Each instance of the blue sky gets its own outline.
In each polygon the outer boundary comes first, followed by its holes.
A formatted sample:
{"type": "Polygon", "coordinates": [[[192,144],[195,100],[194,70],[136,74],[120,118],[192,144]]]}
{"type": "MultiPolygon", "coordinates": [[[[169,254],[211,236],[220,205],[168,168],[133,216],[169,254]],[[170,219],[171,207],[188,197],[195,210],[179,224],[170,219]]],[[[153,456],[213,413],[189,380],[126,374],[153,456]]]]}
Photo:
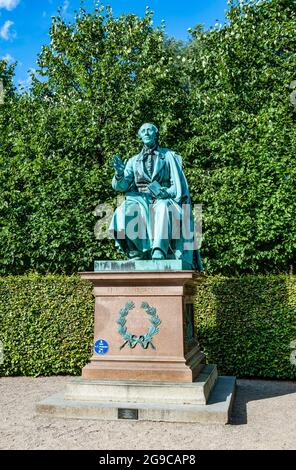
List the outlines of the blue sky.
{"type": "MultiPolygon", "coordinates": [[[[73,11],[79,8],[80,0],[0,0],[0,58],[18,62],[15,83],[23,82],[23,84],[28,84],[28,70],[36,68],[36,57],[42,46],[50,41],[48,33],[52,17],[56,14],[58,7],[62,7],[65,19],[70,22],[73,18],[73,11]]],[[[145,12],[145,7],[149,6],[154,12],[154,18],[155,24],[159,24],[161,20],[165,20],[167,34],[176,38],[186,40],[188,36],[187,29],[199,23],[203,24],[207,28],[215,25],[216,21],[223,22],[225,17],[225,11],[227,7],[227,0],[106,0],[102,3],[111,5],[113,11],[116,16],[122,13],[131,12],[143,16],[145,12]]],[[[87,10],[91,11],[96,0],[84,0],[84,5],[87,10]]]]}

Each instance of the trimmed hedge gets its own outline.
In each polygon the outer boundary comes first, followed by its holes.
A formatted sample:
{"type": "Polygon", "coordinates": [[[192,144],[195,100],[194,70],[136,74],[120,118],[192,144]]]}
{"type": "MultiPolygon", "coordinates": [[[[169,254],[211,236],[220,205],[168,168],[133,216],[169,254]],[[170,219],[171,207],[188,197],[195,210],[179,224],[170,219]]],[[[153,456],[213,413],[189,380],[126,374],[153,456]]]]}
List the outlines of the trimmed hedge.
{"type": "MultiPolygon", "coordinates": [[[[296,378],[296,366],[290,363],[291,341],[296,340],[296,277],[282,276],[247,276],[236,278],[216,277],[207,277],[201,286],[195,303],[197,336],[209,362],[217,363],[220,373],[237,375],[237,377],[296,378]]],[[[93,335],[93,315],[94,303],[91,284],[87,281],[81,281],[78,276],[49,275],[45,276],[31,274],[27,276],[18,276],[0,277],[0,339],[4,347],[4,364],[0,366],[0,375],[25,375],[29,376],[67,374],[80,374],[82,368],[88,361],[91,354],[93,335]]]]}
{"type": "Polygon", "coordinates": [[[296,340],[296,276],[246,276],[235,278],[229,278],[216,276],[207,278],[205,283],[201,285],[195,306],[196,310],[196,327],[200,345],[206,355],[208,362],[217,364],[220,374],[236,375],[240,377],[253,377],[291,379],[296,378],[296,365],[292,365],[290,361],[292,350],[290,346],[291,341],[296,340]]]}
{"type": "Polygon", "coordinates": [[[29,376],[67,374],[80,374],[83,366],[87,363],[90,356],[93,332],[93,309],[92,286],[86,281],[82,281],[76,276],[49,275],[45,276],[37,275],[30,275],[26,276],[18,276],[0,277],[0,339],[4,347],[4,363],[0,368],[0,375],[25,375],[29,376]]]}

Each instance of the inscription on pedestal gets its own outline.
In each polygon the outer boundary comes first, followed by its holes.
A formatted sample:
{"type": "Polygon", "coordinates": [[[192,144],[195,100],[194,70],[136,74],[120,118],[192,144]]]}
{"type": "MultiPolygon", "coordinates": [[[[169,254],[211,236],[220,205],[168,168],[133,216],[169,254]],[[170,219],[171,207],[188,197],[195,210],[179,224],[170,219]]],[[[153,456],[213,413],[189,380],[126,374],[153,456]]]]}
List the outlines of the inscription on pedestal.
{"type": "Polygon", "coordinates": [[[127,419],[138,420],[138,409],[118,409],[118,419],[127,419]]]}

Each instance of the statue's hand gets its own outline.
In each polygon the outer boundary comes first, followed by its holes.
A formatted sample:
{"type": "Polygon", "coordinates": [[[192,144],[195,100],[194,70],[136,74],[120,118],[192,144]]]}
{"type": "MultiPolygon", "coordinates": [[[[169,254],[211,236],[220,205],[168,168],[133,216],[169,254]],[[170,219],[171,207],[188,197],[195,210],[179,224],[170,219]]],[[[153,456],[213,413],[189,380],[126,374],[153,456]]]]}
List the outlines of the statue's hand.
{"type": "Polygon", "coordinates": [[[170,198],[170,196],[167,191],[167,189],[163,187],[161,190],[161,191],[158,197],[160,199],[166,199],[170,198]]]}
{"type": "Polygon", "coordinates": [[[120,177],[123,176],[125,167],[126,165],[126,160],[124,161],[123,162],[120,156],[114,156],[113,159],[113,167],[115,170],[115,172],[116,176],[120,177]]]}

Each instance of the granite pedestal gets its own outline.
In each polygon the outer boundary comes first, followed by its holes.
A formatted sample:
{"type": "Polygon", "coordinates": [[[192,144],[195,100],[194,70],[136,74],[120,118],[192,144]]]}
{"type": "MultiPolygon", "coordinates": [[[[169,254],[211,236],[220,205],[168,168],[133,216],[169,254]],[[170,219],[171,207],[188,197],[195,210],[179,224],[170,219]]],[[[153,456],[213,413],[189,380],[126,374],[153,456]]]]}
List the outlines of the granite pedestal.
{"type": "Polygon", "coordinates": [[[105,261],[96,262],[94,272],[80,273],[81,278],[92,281],[95,300],[94,351],[89,363],[82,369],[82,378],[69,380],[65,394],[53,396],[37,405],[37,411],[62,416],[103,419],[129,419],[212,422],[227,422],[235,385],[235,379],[231,377],[218,378],[216,365],[205,365],[205,358],[194,335],[193,298],[204,276],[187,269],[180,260],[153,261],[109,262],[105,261]]]}
{"type": "Polygon", "coordinates": [[[82,371],[82,377],[86,379],[121,380],[165,381],[174,382],[192,382],[204,365],[204,354],[200,352],[197,342],[194,337],[193,299],[200,276],[191,271],[175,270],[168,270],[169,262],[146,262],[149,267],[155,265],[154,270],[141,270],[143,262],[134,262],[136,266],[129,262],[120,264],[121,272],[115,272],[114,263],[96,263],[95,268],[98,272],[80,273],[81,278],[90,280],[93,284],[95,300],[95,315],[94,342],[101,340],[107,342],[109,348],[106,354],[98,354],[94,352],[90,362],[82,371]],[[131,303],[135,306],[125,316],[127,332],[138,337],[145,335],[150,329],[153,320],[142,306],[144,303],[157,310],[155,316],[160,322],[150,344],[145,348],[138,344],[134,347],[130,346],[119,333],[120,310],[131,303]],[[158,269],[162,263],[163,270],[158,269]]]}

